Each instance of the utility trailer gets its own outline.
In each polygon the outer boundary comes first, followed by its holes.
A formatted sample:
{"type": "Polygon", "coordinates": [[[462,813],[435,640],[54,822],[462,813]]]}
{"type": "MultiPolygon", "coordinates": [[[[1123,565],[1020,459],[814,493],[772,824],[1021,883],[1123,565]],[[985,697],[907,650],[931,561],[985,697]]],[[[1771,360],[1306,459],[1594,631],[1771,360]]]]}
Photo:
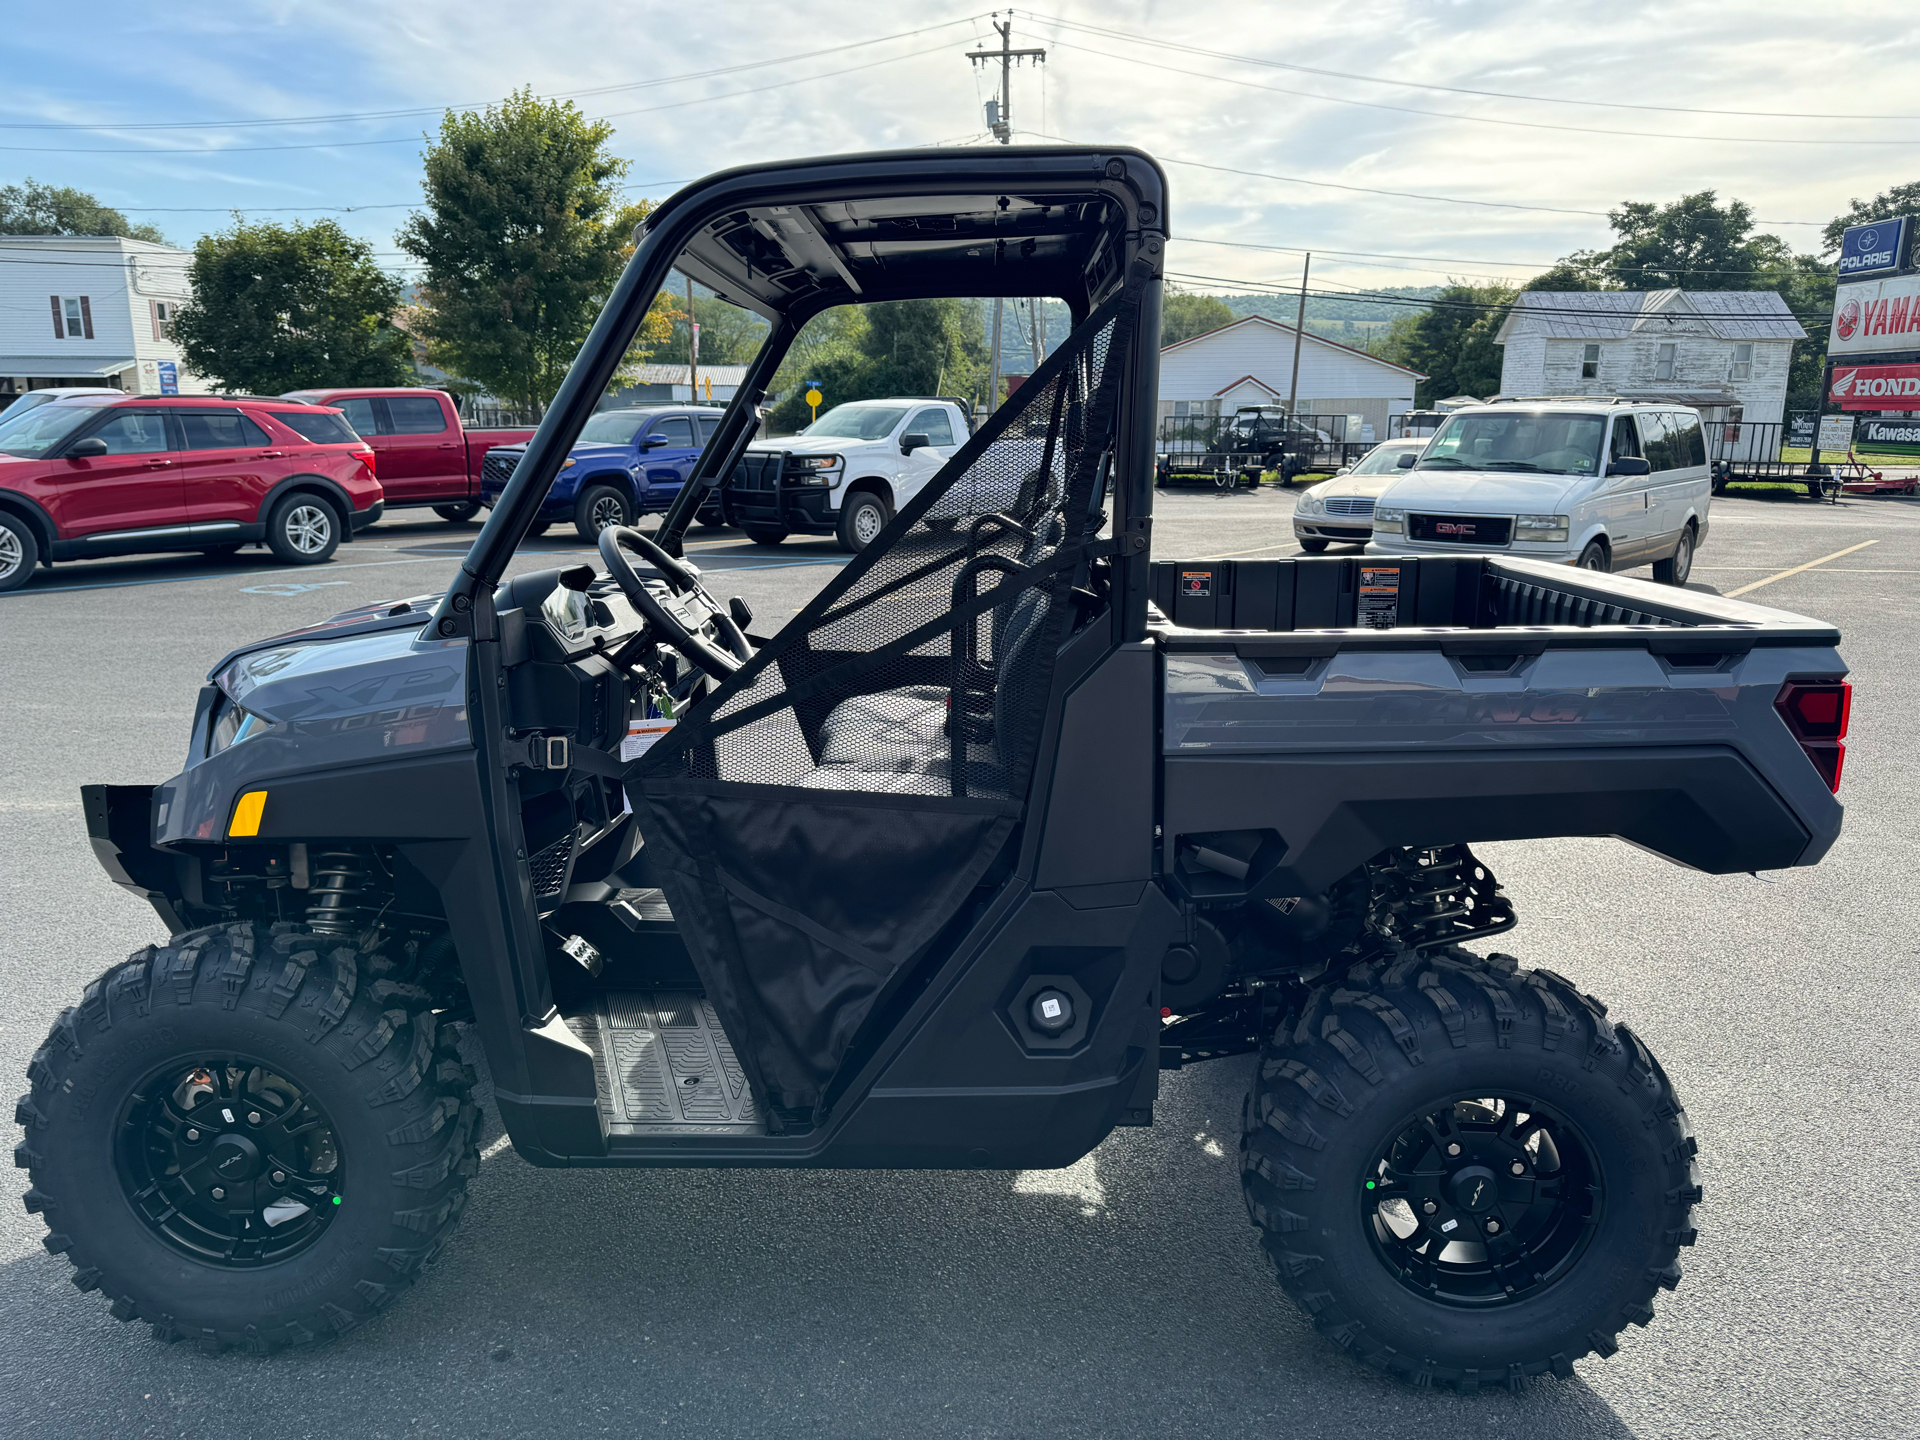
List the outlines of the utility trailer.
{"type": "Polygon", "coordinates": [[[1239,1154],[1247,1212],[1281,1284],[1348,1355],[1414,1384],[1519,1386],[1616,1345],[1678,1281],[1701,1191],[1687,1114],[1644,1042],[1563,974],[1466,947],[1511,928],[1515,905],[1469,847],[1479,841],[1610,835],[1709,873],[1815,864],[1834,841],[1849,692],[1833,629],[1781,612],[1629,580],[1492,557],[1156,562],[1151,527],[1165,178],[1137,150],[1013,147],[839,157],[726,171],[665,201],[448,593],[362,609],[236,650],[209,673],[181,773],[153,784],[84,788],[86,826],[108,877],[151,902],[169,937],[103,969],[31,1059],[16,1158],[74,1283],[164,1340],[262,1352],[332,1337],[389,1305],[449,1238],[479,1159],[475,1079],[453,1042],[472,1027],[512,1146],[538,1166],[1018,1168],[1069,1165],[1118,1127],[1153,1124],[1162,1071],[1258,1048],[1239,1154]],[[823,590],[772,636],[677,553],[705,492],[734,471],[774,372],[808,318],[836,304],[959,294],[1063,297],[1074,332],[823,590]],[[768,317],[772,333],[658,535],[603,531],[599,565],[505,574],[573,440],[675,270],[768,317]]]}

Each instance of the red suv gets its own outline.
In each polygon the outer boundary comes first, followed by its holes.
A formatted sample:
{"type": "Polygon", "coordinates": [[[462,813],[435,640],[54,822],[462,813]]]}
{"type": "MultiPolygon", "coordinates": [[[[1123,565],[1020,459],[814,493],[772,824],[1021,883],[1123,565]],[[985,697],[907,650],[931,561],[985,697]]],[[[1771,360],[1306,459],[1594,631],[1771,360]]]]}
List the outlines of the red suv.
{"type": "Polygon", "coordinates": [[[14,417],[0,417],[0,592],[25,585],[39,562],[144,552],[194,550],[225,557],[249,542],[263,541],[287,564],[317,563],[328,559],[340,543],[381,517],[384,496],[375,475],[375,455],[335,408],[245,397],[115,397],[96,394],[56,400],[14,417]]]}

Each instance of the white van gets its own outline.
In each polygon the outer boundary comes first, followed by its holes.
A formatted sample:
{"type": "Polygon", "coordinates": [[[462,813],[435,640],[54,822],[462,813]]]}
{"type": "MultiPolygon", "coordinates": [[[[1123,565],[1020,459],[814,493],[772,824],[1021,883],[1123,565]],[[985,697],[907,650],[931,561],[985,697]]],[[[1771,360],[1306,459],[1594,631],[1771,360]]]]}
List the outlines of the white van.
{"type": "Polygon", "coordinates": [[[1618,572],[1651,563],[1657,581],[1682,585],[1708,532],[1711,480],[1699,414],[1670,402],[1572,398],[1494,402],[1459,411],[1448,418],[1418,457],[1401,461],[1408,471],[1377,499],[1368,554],[1432,554],[1495,551],[1618,572]]]}

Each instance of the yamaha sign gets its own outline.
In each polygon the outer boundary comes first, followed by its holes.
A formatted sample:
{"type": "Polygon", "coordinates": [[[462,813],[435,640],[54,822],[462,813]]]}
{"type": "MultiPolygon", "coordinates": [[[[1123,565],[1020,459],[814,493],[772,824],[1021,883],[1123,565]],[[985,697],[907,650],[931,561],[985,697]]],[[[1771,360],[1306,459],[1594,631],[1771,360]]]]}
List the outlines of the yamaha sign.
{"type": "Polygon", "coordinates": [[[1909,217],[1898,217],[1848,228],[1845,232],[1838,267],[1839,278],[1843,281],[1881,274],[1900,268],[1907,246],[1908,231],[1913,219],[1909,217]]]}

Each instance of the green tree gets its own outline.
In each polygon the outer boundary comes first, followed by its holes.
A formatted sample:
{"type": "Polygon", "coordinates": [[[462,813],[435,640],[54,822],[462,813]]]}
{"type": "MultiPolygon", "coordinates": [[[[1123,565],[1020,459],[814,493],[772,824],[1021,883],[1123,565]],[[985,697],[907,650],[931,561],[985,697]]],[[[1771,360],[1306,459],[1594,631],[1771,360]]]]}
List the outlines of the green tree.
{"type": "Polygon", "coordinates": [[[286,226],[271,222],[248,224],[236,217],[231,229],[199,239],[189,269],[192,297],[174,319],[174,336],[188,365],[232,391],[273,394],[304,387],[405,384],[414,377],[410,342],[392,321],[401,301],[401,283],[378,268],[370,245],[347,235],[333,219],[286,226]]]}
{"type": "MultiPolygon", "coordinates": [[[[1912,181],[1891,187],[1866,201],[1851,197],[1848,211],[1832,220],[1822,231],[1822,255],[1832,255],[1839,251],[1846,228],[1877,220],[1904,216],[1916,216],[1921,203],[1921,183],[1912,181]]],[[[1916,262],[1917,231],[1921,225],[1910,225],[1908,240],[1908,251],[1901,263],[1912,267],[1916,262]]]]}
{"type": "MultiPolygon", "coordinates": [[[[753,358],[768,334],[768,324],[753,312],[715,297],[696,294],[693,301],[694,318],[701,327],[700,361],[703,366],[745,364],[753,358]]],[[[647,357],[654,363],[686,365],[689,358],[689,328],[684,309],[677,311],[668,335],[647,357]]],[[[684,307],[684,296],[678,303],[684,307]]]]}
{"type": "Polygon", "coordinates": [[[1237,317],[1228,304],[1217,296],[1191,293],[1169,288],[1163,295],[1161,343],[1164,347],[1222,327],[1233,322],[1237,317]]]}
{"type": "Polygon", "coordinates": [[[779,370],[774,387],[785,394],[768,419],[771,431],[788,433],[808,423],[810,411],[804,400],[805,381],[820,382],[825,407],[855,400],[893,396],[957,395],[979,401],[984,397],[987,369],[986,347],[981,338],[981,302],[951,297],[874,303],[825,312],[808,323],[779,370]]]}
{"type": "Polygon", "coordinates": [[[1420,408],[1460,393],[1486,399],[1499,391],[1503,355],[1494,338],[1517,292],[1501,283],[1479,286],[1458,282],[1449,285],[1435,298],[1430,309],[1416,317],[1400,338],[1398,362],[1425,373],[1427,378],[1416,385],[1416,403],[1420,408]]]}
{"type": "MultiPolygon", "coordinates": [[[[553,397],[631,253],[633,231],[651,208],[643,202],[623,203],[619,186],[628,164],[606,151],[614,127],[585,119],[571,102],[545,102],[524,89],[482,112],[445,112],[438,140],[424,153],[426,209],[413,215],[397,237],[399,246],[425,266],[420,327],[432,363],[523,407],[543,404],[553,397]]],[[[678,310],[665,292],[656,301],[612,385],[625,382],[651,347],[666,339],[678,310]]]]}
{"type": "Polygon", "coordinates": [[[161,232],[151,225],[130,223],[122,212],[103,205],[91,194],[69,187],[57,187],[39,183],[29,177],[19,184],[0,186],[0,234],[23,235],[115,236],[166,244],[161,232]]]}

